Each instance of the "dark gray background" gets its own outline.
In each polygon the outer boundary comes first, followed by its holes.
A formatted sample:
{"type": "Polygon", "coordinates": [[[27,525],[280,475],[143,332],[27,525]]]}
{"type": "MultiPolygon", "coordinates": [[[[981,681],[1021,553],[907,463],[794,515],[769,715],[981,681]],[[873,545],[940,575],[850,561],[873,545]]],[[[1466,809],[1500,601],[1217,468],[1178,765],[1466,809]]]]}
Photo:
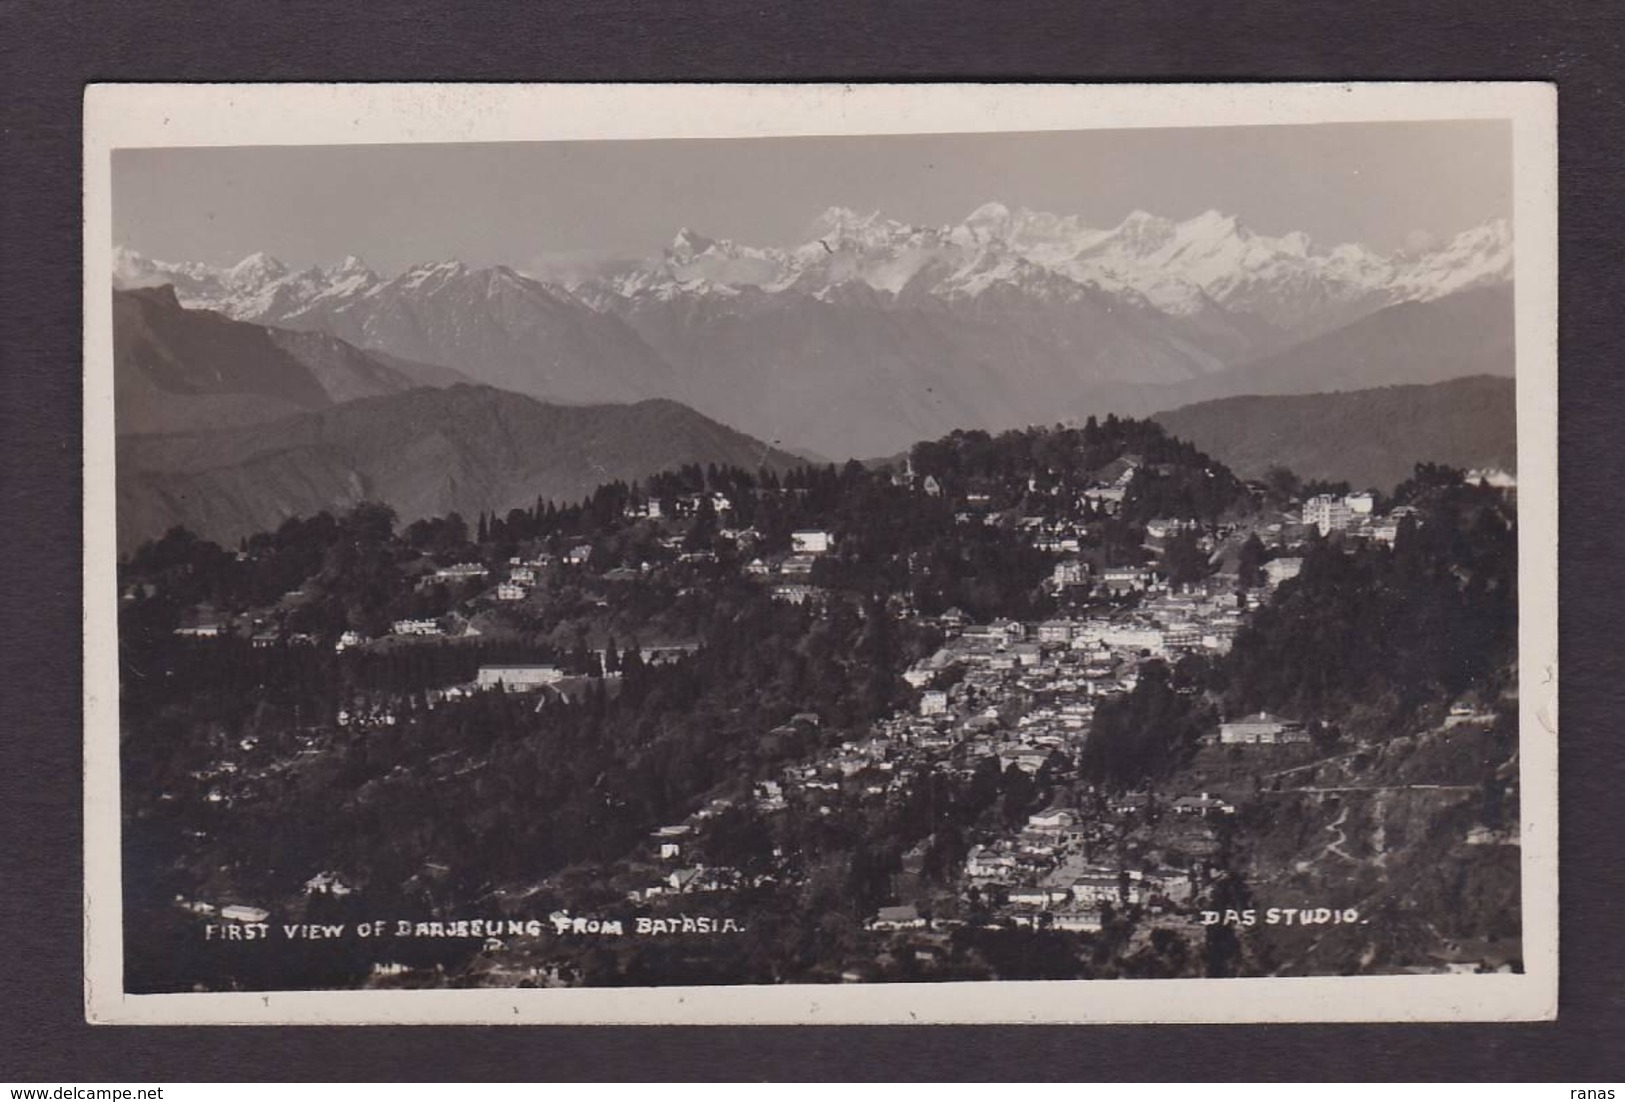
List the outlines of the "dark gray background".
{"type": "Polygon", "coordinates": [[[713,1079],[1533,1079],[1574,1083],[1625,1078],[1621,912],[1625,907],[1625,756],[1617,745],[1625,704],[1620,627],[1625,624],[1618,437],[1625,387],[1620,274],[1625,9],[1617,4],[1494,0],[1220,4],[1114,0],[1015,3],[699,2],[671,6],[602,0],[531,4],[470,0],[449,8],[417,2],[335,6],[231,0],[204,5],[149,0],[71,5],[9,0],[0,5],[0,448],[0,521],[6,565],[0,608],[0,1081],[60,1084],[99,1081],[713,1079]],[[88,80],[843,80],[944,78],[1008,80],[1255,79],[1555,79],[1561,91],[1561,339],[1562,977],[1560,1022],[1527,1025],[932,1028],[94,1028],[82,1022],[80,932],[80,96],[88,80]]]}

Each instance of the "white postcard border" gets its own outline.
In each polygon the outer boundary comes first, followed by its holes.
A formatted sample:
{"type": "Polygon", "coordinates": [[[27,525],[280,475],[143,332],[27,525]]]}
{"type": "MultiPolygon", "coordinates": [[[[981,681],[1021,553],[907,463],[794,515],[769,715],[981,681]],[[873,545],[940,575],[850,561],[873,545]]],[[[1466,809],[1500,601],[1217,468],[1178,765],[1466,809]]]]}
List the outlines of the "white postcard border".
{"type": "Polygon", "coordinates": [[[91,85],[84,103],[84,418],[85,1000],[88,1021],[111,1024],[799,1023],[1258,1022],[1524,1020],[1555,1017],[1557,994],[1557,215],[1555,87],[1544,83],[1431,83],[1136,85],[343,85],[91,85]],[[111,156],[113,148],[644,139],[1068,130],[1504,118],[1513,126],[1519,561],[1520,720],[1524,974],[1095,981],[988,981],[955,983],[538,990],[274,992],[129,995],[123,992],[118,749],[117,610],[111,304],[111,156]]]}

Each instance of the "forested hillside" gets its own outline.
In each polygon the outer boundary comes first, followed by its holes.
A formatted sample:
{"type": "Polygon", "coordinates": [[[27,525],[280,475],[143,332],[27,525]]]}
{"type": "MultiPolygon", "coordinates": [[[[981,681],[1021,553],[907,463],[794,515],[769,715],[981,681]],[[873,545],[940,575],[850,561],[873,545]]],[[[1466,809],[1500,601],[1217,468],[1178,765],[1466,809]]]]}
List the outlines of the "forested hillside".
{"type": "Polygon", "coordinates": [[[795,462],[790,457],[673,402],[655,400],[628,406],[555,406],[492,388],[455,386],[352,401],[268,423],[225,430],[123,437],[119,442],[118,523],[121,547],[130,548],[177,525],[228,544],[294,517],[348,509],[367,499],[386,503],[407,521],[459,512],[468,515],[531,506],[538,498],[575,499],[614,479],[635,479],[690,462],[785,468],[795,462]]]}
{"type": "Polygon", "coordinates": [[[1273,466],[1286,466],[1301,477],[1387,490],[1408,476],[1416,463],[1426,461],[1459,467],[1516,470],[1515,382],[1509,377],[1475,376],[1427,386],[1397,386],[1325,394],[1233,397],[1184,407],[1154,415],[1168,431],[1210,452],[1246,478],[1260,478],[1273,466]]]}
{"type": "MultiPolygon", "coordinates": [[[[1509,821],[1516,791],[1480,783],[1506,743],[1434,740],[1403,769],[1400,737],[1436,726],[1455,700],[1487,710],[1514,687],[1515,533],[1510,502],[1449,468],[1422,464],[1379,505],[1401,517],[1393,542],[1284,524],[1297,480],[1252,486],[1155,423],[1111,418],[1072,429],[956,433],[915,448],[901,468],[678,466],[641,481],[609,481],[578,500],[401,521],[378,503],[286,521],[227,549],[177,528],[137,549],[121,566],[123,769],[134,991],[287,984],[288,958],[237,947],[199,955],[191,901],[251,900],[280,914],[338,923],[369,915],[532,917],[563,911],[661,916],[683,907],[722,907],[748,927],[738,941],[525,942],[511,951],[451,940],[391,945],[389,960],[433,983],[468,982],[521,961],[562,983],[775,982],[837,979],[852,958],[883,961],[886,978],[1022,978],[1261,974],[1280,967],[1318,968],[1315,948],[1193,927],[1192,908],[1233,905],[1298,876],[1330,893],[1345,822],[1360,826],[1392,869],[1426,857],[1500,900],[1508,889],[1494,848],[1459,848],[1462,832],[1509,821]],[[1086,910],[1066,889],[1066,933],[971,867],[1056,808],[1075,818],[1069,861],[1111,868],[1112,901],[1086,910]],[[1444,783],[1435,798],[1348,819],[1265,777],[1258,760],[1297,766],[1328,753],[1345,785],[1444,783]],[[1210,740],[1217,722],[1255,708],[1294,715],[1313,742],[1244,759],[1210,740]],[[927,957],[885,950],[874,921],[902,903],[946,922],[927,957]],[[1145,634],[1152,605],[1235,630],[1233,647],[1145,634]],[[489,692],[485,670],[546,667],[546,682],[527,692],[489,692]],[[1266,586],[1263,569],[1276,557],[1300,560],[1298,575],[1266,586]],[[1065,570],[1097,580],[1125,574],[1130,587],[1056,584],[1065,570]],[[1133,869],[1161,887],[1151,896],[1114,886],[1133,869]],[[308,887],[327,876],[346,885],[342,898],[308,887]],[[650,846],[667,829],[682,863],[650,846]],[[929,718],[925,692],[952,713],[929,718]]],[[[295,968],[315,986],[370,984],[379,951],[349,941],[304,952],[295,968]]],[[[1392,969],[1431,952],[1414,909],[1439,901],[1412,884],[1403,939],[1371,958],[1392,969]]],[[[1488,902],[1461,910],[1451,928],[1470,933],[1493,919],[1488,902]]]]}

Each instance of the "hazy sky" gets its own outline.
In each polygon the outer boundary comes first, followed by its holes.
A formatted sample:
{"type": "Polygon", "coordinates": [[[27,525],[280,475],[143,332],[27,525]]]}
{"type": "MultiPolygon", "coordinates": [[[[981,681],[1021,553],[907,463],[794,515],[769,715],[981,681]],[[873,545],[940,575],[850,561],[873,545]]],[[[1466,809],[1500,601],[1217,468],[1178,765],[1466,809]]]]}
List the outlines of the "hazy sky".
{"type": "Polygon", "coordinates": [[[502,263],[535,270],[545,255],[647,254],[659,250],[680,226],[753,244],[792,244],[820,211],[835,204],[927,226],[956,222],[987,200],[1079,216],[1107,228],[1136,208],[1178,219],[1217,208],[1268,235],[1303,229],[1321,246],[1354,241],[1388,252],[1511,214],[1510,126],[1503,122],[1447,122],[870,137],[120,150],[113,159],[114,241],[156,258],[225,264],[262,249],[297,267],[334,262],[354,252],[387,276],[418,262],[455,257],[475,266],[502,263]]]}

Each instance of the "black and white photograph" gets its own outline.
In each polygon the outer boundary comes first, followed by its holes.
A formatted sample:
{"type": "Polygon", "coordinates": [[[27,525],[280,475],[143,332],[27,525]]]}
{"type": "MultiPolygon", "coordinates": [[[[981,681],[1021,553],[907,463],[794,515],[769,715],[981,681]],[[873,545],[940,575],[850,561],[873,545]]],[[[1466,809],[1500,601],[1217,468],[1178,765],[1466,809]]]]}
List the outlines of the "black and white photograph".
{"type": "Polygon", "coordinates": [[[87,98],[85,271],[87,1012],[96,1021],[1285,1021],[1551,1017],[1556,999],[1555,102],[1544,85],[1187,86],[828,86],[101,86],[87,98]]]}

